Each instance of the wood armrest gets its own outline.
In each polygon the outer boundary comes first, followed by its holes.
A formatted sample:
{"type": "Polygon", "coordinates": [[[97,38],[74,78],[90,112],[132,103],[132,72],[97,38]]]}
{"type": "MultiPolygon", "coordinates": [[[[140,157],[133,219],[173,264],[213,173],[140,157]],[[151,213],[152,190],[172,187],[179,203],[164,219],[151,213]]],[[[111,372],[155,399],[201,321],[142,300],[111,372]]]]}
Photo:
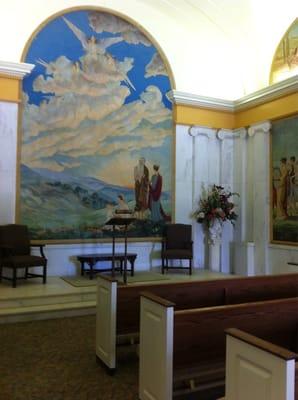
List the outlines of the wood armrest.
{"type": "Polygon", "coordinates": [[[30,247],[39,247],[41,256],[44,258],[46,258],[44,254],[43,248],[45,247],[45,244],[38,243],[37,243],[30,244],[30,247]]]}
{"type": "Polygon", "coordinates": [[[268,341],[259,338],[253,335],[247,333],[241,330],[234,328],[230,328],[225,330],[226,334],[227,334],[237,339],[254,346],[260,349],[268,352],[276,356],[285,360],[298,359],[298,354],[291,351],[285,348],[276,345],[268,341]]]}
{"type": "Polygon", "coordinates": [[[163,298],[150,292],[144,292],[146,291],[140,293],[141,298],[142,297],[144,297],[165,307],[175,307],[175,303],[174,303],[163,298]]]}

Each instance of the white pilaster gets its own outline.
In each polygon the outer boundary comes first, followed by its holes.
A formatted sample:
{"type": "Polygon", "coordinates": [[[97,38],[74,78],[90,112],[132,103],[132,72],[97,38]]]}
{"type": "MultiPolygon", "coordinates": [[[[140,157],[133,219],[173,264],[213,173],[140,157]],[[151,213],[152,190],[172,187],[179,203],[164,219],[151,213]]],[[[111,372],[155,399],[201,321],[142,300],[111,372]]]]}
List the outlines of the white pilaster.
{"type": "Polygon", "coordinates": [[[175,152],[176,156],[175,161],[175,202],[174,221],[181,223],[191,223],[191,212],[193,204],[192,202],[193,194],[193,185],[194,181],[193,172],[193,138],[189,135],[187,126],[177,124],[176,129],[175,152]]]}
{"type": "Polygon", "coordinates": [[[270,200],[269,195],[270,191],[269,184],[269,135],[271,123],[267,121],[253,125],[248,129],[249,140],[252,141],[252,146],[253,154],[251,154],[251,161],[253,165],[253,178],[251,182],[250,190],[252,194],[252,205],[251,209],[252,215],[252,229],[253,241],[255,244],[255,274],[265,274],[269,272],[268,257],[269,227],[269,208],[270,200]]]}
{"type": "MultiPolygon", "coordinates": [[[[219,151],[220,157],[219,156],[220,166],[220,176],[219,183],[227,190],[234,191],[234,156],[235,140],[237,137],[233,130],[221,129],[217,132],[217,136],[219,140],[220,152],[219,151]]],[[[221,272],[229,273],[231,270],[230,243],[233,241],[234,234],[234,230],[233,226],[229,223],[225,223],[223,226],[222,240],[221,251],[221,272]]]]}
{"type": "Polygon", "coordinates": [[[4,102],[0,102],[0,144],[1,142],[0,151],[0,224],[13,223],[15,219],[16,179],[17,151],[17,121],[18,105],[13,103],[4,102]]]}
{"type": "MultiPolygon", "coordinates": [[[[211,128],[200,126],[194,126],[189,129],[189,134],[193,142],[193,181],[192,204],[192,210],[196,209],[204,188],[206,189],[211,184],[215,183],[219,172],[218,166],[216,162],[218,158],[218,141],[216,135],[217,130],[211,128]]],[[[195,221],[193,221],[194,261],[194,265],[200,268],[207,267],[208,263],[207,261],[208,247],[206,236],[203,226],[195,221]]]]}

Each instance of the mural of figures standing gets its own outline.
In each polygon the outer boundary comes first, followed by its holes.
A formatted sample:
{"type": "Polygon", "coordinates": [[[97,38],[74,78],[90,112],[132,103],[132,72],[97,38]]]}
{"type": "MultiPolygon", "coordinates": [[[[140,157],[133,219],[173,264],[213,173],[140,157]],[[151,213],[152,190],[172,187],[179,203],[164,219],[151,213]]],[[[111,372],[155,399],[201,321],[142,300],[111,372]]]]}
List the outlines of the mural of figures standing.
{"type": "Polygon", "coordinates": [[[157,48],[140,29],[124,19],[107,12],[84,9],[58,14],[40,27],[28,43],[23,61],[36,65],[33,71],[23,82],[23,104],[21,150],[19,215],[21,222],[28,225],[34,239],[49,241],[110,238],[111,230],[104,224],[122,203],[137,220],[129,228],[128,236],[142,238],[160,235],[166,220],[161,219],[157,225],[157,217],[149,208],[150,177],[156,172],[153,166],[157,161],[163,173],[163,183],[160,198],[167,214],[171,218],[172,190],[171,186],[172,178],[171,154],[173,130],[172,107],[166,94],[171,88],[169,73],[157,48]]]}
{"type": "Polygon", "coordinates": [[[159,165],[153,165],[154,173],[152,176],[150,184],[150,188],[149,207],[151,211],[151,217],[152,221],[157,222],[163,221],[163,220],[167,219],[164,212],[161,202],[162,184],[162,177],[159,172],[159,165]]]}
{"type": "Polygon", "coordinates": [[[298,241],[298,164],[297,160],[298,148],[297,136],[298,128],[298,116],[294,116],[282,120],[274,121],[272,127],[272,185],[272,208],[271,212],[272,220],[272,229],[271,236],[273,242],[288,243],[297,245],[298,241]]]}

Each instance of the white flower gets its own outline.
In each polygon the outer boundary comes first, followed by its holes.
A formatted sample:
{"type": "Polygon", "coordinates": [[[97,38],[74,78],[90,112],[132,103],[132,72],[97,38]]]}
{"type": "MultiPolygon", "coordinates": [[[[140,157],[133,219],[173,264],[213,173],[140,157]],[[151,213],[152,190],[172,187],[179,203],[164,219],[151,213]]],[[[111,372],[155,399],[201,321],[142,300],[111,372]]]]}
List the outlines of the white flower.
{"type": "Polygon", "coordinates": [[[205,218],[205,213],[204,212],[201,212],[198,214],[198,218],[202,219],[205,218]]]}

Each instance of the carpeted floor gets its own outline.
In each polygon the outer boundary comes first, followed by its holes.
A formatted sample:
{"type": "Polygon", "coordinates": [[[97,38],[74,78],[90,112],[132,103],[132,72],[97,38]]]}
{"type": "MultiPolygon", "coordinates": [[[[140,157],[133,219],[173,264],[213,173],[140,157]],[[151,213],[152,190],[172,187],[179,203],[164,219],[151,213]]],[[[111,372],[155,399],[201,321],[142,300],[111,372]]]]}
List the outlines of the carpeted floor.
{"type": "MultiPolygon", "coordinates": [[[[117,372],[112,376],[108,375],[105,369],[96,362],[95,351],[95,315],[88,316],[0,325],[0,400],[138,400],[138,360],[134,346],[118,346],[117,351],[117,372]]],[[[216,400],[224,394],[222,390],[195,394],[175,396],[174,400],[216,400]]]]}
{"type": "Polygon", "coordinates": [[[101,366],[96,363],[95,352],[95,316],[80,317],[2,325],[0,325],[0,400],[121,400],[138,400],[138,359],[130,347],[120,347],[118,352],[119,358],[119,367],[114,376],[109,376],[101,366]]]}

